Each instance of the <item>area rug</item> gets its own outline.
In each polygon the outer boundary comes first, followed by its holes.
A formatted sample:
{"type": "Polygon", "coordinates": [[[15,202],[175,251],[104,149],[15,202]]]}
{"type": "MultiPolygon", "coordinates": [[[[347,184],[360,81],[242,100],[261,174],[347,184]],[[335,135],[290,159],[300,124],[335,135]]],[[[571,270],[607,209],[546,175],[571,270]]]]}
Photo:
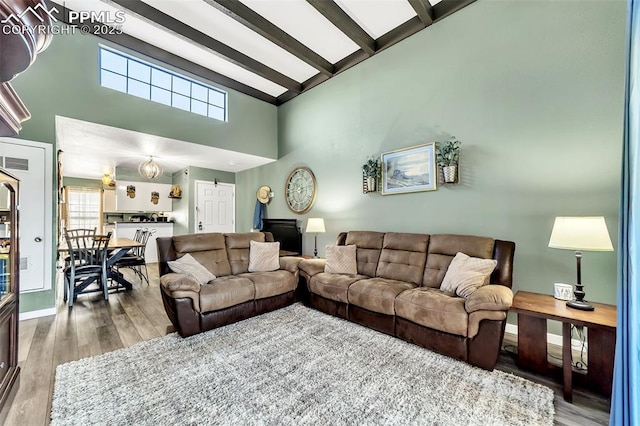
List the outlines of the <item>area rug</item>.
{"type": "Polygon", "coordinates": [[[280,310],[184,339],[174,334],[101,355],[57,366],[50,425],[410,425],[552,425],[554,416],[553,390],[525,379],[499,371],[488,372],[361,326],[295,304],[280,310]]]}

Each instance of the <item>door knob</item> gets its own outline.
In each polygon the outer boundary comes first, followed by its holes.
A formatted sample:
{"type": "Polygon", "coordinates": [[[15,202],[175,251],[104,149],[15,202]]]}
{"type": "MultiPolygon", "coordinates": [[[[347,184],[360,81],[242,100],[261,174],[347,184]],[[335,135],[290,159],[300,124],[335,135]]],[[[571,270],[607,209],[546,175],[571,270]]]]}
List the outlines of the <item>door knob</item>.
{"type": "Polygon", "coordinates": [[[42,242],[42,238],[41,237],[37,237],[33,240],[36,242],[42,242]]]}
{"type": "Polygon", "coordinates": [[[202,221],[201,220],[198,224],[198,230],[202,231],[203,229],[202,221]]]}

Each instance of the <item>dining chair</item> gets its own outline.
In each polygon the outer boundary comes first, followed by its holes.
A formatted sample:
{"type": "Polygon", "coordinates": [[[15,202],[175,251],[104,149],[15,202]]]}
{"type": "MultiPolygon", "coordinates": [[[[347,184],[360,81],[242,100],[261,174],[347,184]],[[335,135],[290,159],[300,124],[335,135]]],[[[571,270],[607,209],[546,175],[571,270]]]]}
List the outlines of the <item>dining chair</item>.
{"type": "Polygon", "coordinates": [[[148,273],[147,269],[145,256],[146,250],[146,246],[150,236],[156,232],[156,229],[151,229],[145,228],[135,232],[136,234],[133,239],[142,244],[140,247],[134,247],[124,256],[115,263],[116,269],[123,268],[130,268],[140,278],[141,284],[143,280],[149,285],[148,273]],[[144,268],[144,273],[142,269],[142,268],[144,268]]]}
{"type": "Polygon", "coordinates": [[[108,300],[108,294],[106,261],[108,249],[108,245],[111,237],[111,233],[104,235],[93,235],[92,237],[82,236],[72,236],[65,232],[65,237],[70,259],[75,259],[64,269],[64,299],[71,308],[74,301],[80,293],[93,283],[97,283],[99,287],[103,292],[105,300],[108,300]]]}
{"type": "MultiPolygon", "coordinates": [[[[65,234],[67,234],[72,237],[89,238],[93,237],[96,233],[96,228],[94,227],[93,229],[87,228],[81,228],[64,230],[65,234]]],[[[64,266],[66,269],[69,265],[71,258],[71,252],[64,260],[64,266]]]]}

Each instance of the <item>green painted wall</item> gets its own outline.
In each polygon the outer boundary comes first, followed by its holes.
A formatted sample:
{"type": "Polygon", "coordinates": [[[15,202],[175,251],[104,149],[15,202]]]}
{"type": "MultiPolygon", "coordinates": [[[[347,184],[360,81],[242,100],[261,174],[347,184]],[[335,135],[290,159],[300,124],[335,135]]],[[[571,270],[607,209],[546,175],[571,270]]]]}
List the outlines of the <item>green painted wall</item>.
{"type": "MultiPolygon", "coordinates": [[[[20,138],[48,143],[56,144],[55,116],[58,115],[170,138],[271,158],[277,158],[277,107],[228,89],[229,122],[222,122],[100,87],[98,68],[98,47],[102,40],[90,35],[77,35],[56,35],[50,47],[38,57],[33,66],[13,80],[12,84],[31,113],[32,118],[24,123],[20,138]]],[[[21,294],[21,313],[55,307],[55,295],[53,291],[21,294]]],[[[57,208],[53,204],[52,213],[57,208]]]]}
{"type": "MultiPolygon", "coordinates": [[[[279,162],[237,174],[237,231],[250,230],[257,187],[268,184],[276,191],[266,216],[274,218],[297,217],[304,226],[308,217],[324,217],[328,233],[319,236],[320,255],[341,230],[368,230],[485,235],[517,242],[513,289],[552,293],[553,282],[573,282],[575,278],[574,252],[547,248],[555,215],[605,215],[613,242],[616,246],[624,95],[625,2],[523,1],[478,1],[427,29],[279,107],[279,162]],[[462,141],[462,182],[456,186],[442,186],[434,192],[394,195],[362,194],[361,167],[367,156],[431,141],[444,141],[453,134],[462,141]],[[310,166],[318,180],[318,195],[313,209],[305,216],[296,216],[287,209],[283,195],[284,181],[294,166],[310,166]]],[[[609,303],[616,302],[616,253],[586,252],[583,259],[583,279],[589,299],[609,303]]],[[[304,236],[305,253],[313,252],[313,238],[304,236]]]]}

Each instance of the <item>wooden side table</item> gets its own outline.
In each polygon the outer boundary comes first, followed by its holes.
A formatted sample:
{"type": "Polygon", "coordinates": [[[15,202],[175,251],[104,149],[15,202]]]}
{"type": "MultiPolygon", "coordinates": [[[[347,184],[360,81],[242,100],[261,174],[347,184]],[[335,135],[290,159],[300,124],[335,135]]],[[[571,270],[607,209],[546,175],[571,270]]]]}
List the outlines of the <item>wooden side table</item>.
{"type": "Polygon", "coordinates": [[[611,397],[616,336],[616,306],[590,302],[595,307],[594,311],[582,311],[567,307],[565,302],[548,295],[522,291],[518,291],[514,298],[511,310],[518,314],[518,357],[517,362],[520,367],[544,374],[555,374],[559,368],[550,364],[547,359],[547,320],[553,320],[562,322],[563,335],[562,366],[563,387],[565,400],[572,402],[572,389],[574,380],[586,388],[607,397],[611,397]],[[587,375],[573,371],[571,360],[571,324],[588,328],[588,366],[587,375]]]}

